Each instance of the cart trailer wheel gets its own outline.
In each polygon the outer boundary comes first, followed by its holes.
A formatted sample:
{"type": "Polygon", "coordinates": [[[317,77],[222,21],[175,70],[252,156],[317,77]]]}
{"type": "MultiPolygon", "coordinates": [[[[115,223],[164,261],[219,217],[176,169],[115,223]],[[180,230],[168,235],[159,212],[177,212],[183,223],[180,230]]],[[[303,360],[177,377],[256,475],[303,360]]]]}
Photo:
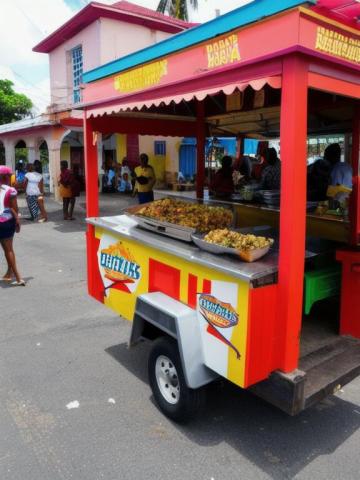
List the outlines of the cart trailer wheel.
{"type": "Polygon", "coordinates": [[[148,366],[149,382],[156,401],[161,411],[168,417],[177,422],[185,422],[191,419],[204,403],[205,393],[203,388],[194,390],[187,387],[182,366],[177,344],[173,339],[162,337],[155,341],[149,356],[148,366]]]}

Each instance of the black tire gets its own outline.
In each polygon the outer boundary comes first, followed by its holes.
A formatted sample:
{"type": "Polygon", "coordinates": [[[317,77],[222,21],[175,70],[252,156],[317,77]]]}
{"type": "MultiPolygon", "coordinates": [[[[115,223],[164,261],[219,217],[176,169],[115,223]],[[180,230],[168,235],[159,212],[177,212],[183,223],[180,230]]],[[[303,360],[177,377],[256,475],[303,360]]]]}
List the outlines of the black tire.
{"type": "Polygon", "coordinates": [[[154,341],[148,360],[148,370],[149,382],[156,402],[160,410],[169,418],[177,422],[182,423],[187,422],[192,419],[204,403],[205,399],[205,392],[204,388],[196,389],[190,389],[186,384],[181,361],[176,341],[166,337],[161,337],[154,341]],[[167,357],[172,363],[176,370],[177,375],[176,382],[176,387],[179,391],[177,403],[170,403],[165,397],[161,391],[157,378],[156,371],[156,365],[159,357],[167,357]]]}

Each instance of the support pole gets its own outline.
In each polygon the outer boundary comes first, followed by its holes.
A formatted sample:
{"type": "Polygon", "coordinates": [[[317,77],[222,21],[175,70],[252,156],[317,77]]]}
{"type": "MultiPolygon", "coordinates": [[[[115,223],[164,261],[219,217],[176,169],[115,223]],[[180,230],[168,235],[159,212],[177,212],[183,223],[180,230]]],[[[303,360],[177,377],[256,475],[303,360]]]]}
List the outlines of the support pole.
{"type": "Polygon", "coordinates": [[[205,145],[206,137],[205,122],[204,105],[203,101],[198,101],[197,104],[197,167],[196,184],[196,188],[197,198],[203,198],[204,196],[205,167],[205,145]]]}
{"type": "MultiPolygon", "coordinates": [[[[84,118],[84,142],[85,164],[86,205],[86,217],[95,217],[99,215],[98,180],[98,151],[96,141],[96,136],[93,131],[91,120],[87,119],[85,111],[84,118]]],[[[103,301],[103,287],[99,271],[97,256],[99,242],[95,235],[95,227],[92,225],[88,225],[86,234],[87,254],[87,276],[88,290],[89,294],[100,301],[103,301]]]]}
{"type": "Polygon", "coordinates": [[[15,146],[13,140],[10,138],[2,140],[4,145],[5,151],[5,164],[11,168],[15,171],[16,166],[15,163],[15,146]]]}
{"type": "Polygon", "coordinates": [[[292,56],[284,59],[283,66],[281,112],[280,138],[281,146],[281,162],[282,166],[281,179],[280,239],[278,293],[278,315],[277,332],[279,336],[278,363],[282,371],[289,372],[298,366],[300,336],[302,317],[303,289],[306,229],[306,180],[307,166],[306,157],[308,82],[307,73],[307,64],[299,57],[292,56]]]}
{"type": "Polygon", "coordinates": [[[236,152],[235,159],[233,167],[235,168],[239,168],[241,165],[242,157],[244,153],[244,144],[245,138],[243,135],[239,134],[238,135],[236,139],[236,152]]]}
{"type": "Polygon", "coordinates": [[[51,142],[49,149],[49,161],[50,183],[50,192],[53,193],[56,201],[61,201],[59,192],[58,179],[60,175],[61,150],[59,146],[51,142]]]}
{"type": "Polygon", "coordinates": [[[86,217],[93,217],[98,216],[99,212],[98,187],[98,160],[96,138],[94,134],[90,119],[84,118],[84,142],[85,164],[85,173],[86,195],[86,217]]]}
{"type": "Polygon", "coordinates": [[[36,158],[36,152],[35,145],[29,145],[28,148],[28,162],[32,164],[33,164],[36,158]]]}
{"type": "Polygon", "coordinates": [[[350,212],[351,234],[351,244],[356,247],[360,241],[360,179],[359,175],[360,163],[360,103],[358,100],[354,113],[352,139],[352,158],[353,180],[353,189],[350,201],[350,212]]]}

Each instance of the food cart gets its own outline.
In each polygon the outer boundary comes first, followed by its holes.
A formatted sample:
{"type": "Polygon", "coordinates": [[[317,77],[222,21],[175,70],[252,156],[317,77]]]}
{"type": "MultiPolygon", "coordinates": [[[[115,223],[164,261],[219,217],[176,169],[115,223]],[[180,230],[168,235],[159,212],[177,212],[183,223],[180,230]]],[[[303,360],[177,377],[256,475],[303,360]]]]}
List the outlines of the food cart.
{"type": "MultiPolygon", "coordinates": [[[[84,74],[83,96],[86,176],[88,290],[90,295],[132,322],[131,347],[144,339],[154,341],[149,360],[149,379],[156,401],[165,414],[177,420],[187,418],[202,402],[205,385],[221,377],[252,391],[290,414],[296,414],[355,378],[360,372],[360,306],[354,301],[360,293],[360,194],[359,185],[360,95],[360,61],[359,4],[355,2],[320,0],[316,2],[258,0],[204,24],[84,74]],[[197,137],[197,197],[202,199],[205,173],[204,148],[206,135],[252,135],[256,138],[281,137],[281,193],[278,207],[235,201],[222,205],[232,210],[238,228],[257,228],[268,225],[277,232],[277,246],[257,262],[247,263],[234,257],[203,251],[188,240],[189,230],[178,226],[175,217],[164,223],[145,220],[133,210],[114,217],[99,217],[98,192],[98,141],[101,134],[115,133],[197,137]],[[347,159],[351,158],[354,175],[349,215],[338,217],[307,212],[306,189],[306,152],[307,134],[342,132],[348,137],[347,159]],[[308,315],[315,300],[326,299],[338,293],[341,298],[341,306],[335,329],[327,325],[327,314],[308,315]],[[342,274],[337,270],[335,256],[342,265],[342,274]],[[331,243],[331,255],[323,254],[331,243]]],[[[330,302],[327,312],[334,310],[330,302]]]]}

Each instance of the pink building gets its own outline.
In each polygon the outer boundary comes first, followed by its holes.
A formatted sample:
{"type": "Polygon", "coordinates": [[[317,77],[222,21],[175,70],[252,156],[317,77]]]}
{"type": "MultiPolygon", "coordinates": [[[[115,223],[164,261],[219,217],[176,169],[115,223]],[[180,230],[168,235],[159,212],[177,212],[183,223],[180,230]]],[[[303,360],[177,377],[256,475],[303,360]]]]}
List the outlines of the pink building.
{"type": "MultiPolygon", "coordinates": [[[[20,154],[26,153],[25,160],[31,161],[39,157],[42,150],[42,158],[48,157],[50,191],[56,191],[56,179],[59,172],[60,160],[68,160],[71,165],[77,164],[83,170],[83,141],[82,112],[76,108],[82,102],[82,73],[146,47],[191,27],[194,25],[156,12],[123,0],[110,5],[91,2],[67,22],[34,47],[34,51],[49,54],[51,102],[45,113],[34,119],[28,119],[0,126],[0,146],[7,163],[13,167],[20,154]]],[[[126,155],[131,162],[136,161],[140,150],[146,149],[160,174],[164,174],[166,166],[176,154],[176,139],[164,147],[168,140],[164,139],[157,139],[162,148],[157,153],[154,139],[116,134],[102,140],[99,144],[99,162],[115,160],[120,162],[126,155]],[[156,154],[160,157],[156,163],[156,154]]]]}

